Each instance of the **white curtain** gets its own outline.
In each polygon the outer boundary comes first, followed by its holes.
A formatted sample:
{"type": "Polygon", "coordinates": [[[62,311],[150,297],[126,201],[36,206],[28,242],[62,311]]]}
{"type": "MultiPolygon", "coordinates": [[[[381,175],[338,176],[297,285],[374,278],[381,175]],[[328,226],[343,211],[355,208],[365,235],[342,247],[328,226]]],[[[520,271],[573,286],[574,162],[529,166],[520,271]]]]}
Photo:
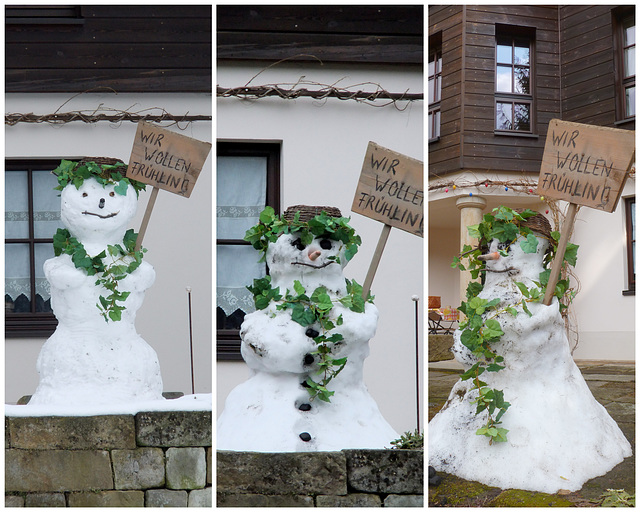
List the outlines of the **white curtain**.
{"type": "MultiPolygon", "coordinates": [[[[260,213],[266,205],[266,157],[224,157],[217,158],[217,239],[242,240],[247,230],[258,223],[260,213]]],[[[257,263],[262,255],[251,246],[218,244],[217,249],[217,304],[228,316],[238,309],[248,313],[255,310],[252,294],[246,289],[246,285],[251,285],[254,278],[264,277],[266,268],[264,263],[257,263]]]]}
{"type": "MultiPolygon", "coordinates": [[[[32,171],[34,213],[34,238],[52,238],[58,227],[63,227],[60,218],[60,204],[59,191],[53,190],[57,185],[57,178],[49,171],[32,171]]],[[[28,176],[27,171],[6,171],[5,176],[5,238],[10,239],[29,239],[28,176]]],[[[31,295],[29,247],[27,243],[5,244],[5,293],[15,301],[22,293],[29,299],[31,295]]],[[[36,291],[46,302],[50,297],[50,288],[42,268],[44,261],[54,256],[52,244],[47,242],[35,244],[35,279],[36,291]]]]}

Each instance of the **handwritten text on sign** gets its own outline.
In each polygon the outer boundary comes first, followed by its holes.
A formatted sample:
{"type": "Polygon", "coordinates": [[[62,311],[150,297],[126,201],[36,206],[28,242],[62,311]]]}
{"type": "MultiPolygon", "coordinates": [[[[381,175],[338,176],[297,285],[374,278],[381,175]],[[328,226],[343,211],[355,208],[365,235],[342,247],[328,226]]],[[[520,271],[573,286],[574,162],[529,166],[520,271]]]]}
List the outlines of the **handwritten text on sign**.
{"type": "Polygon", "coordinates": [[[145,122],[139,122],[127,171],[127,177],[182,196],[189,197],[211,148],[211,144],[187,137],[145,122]]]}
{"type": "Polygon", "coordinates": [[[634,144],[635,132],[631,131],[574,123],[553,119],[549,125],[538,184],[537,193],[542,196],[561,200],[610,212],[614,211],[626,180],[629,167],[634,157],[634,144]]]}
{"type": "Polygon", "coordinates": [[[389,225],[423,237],[424,209],[423,164],[419,161],[369,142],[351,211],[355,212],[389,225]]]}

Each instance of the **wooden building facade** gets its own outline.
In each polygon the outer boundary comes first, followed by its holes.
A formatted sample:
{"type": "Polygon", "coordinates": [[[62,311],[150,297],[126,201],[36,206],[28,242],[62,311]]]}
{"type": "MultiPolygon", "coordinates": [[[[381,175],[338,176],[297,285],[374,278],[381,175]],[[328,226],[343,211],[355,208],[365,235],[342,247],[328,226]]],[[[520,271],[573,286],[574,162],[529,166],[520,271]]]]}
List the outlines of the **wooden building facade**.
{"type": "Polygon", "coordinates": [[[429,6],[429,68],[442,67],[430,83],[441,80],[441,96],[430,100],[430,109],[439,109],[439,124],[431,134],[429,148],[429,175],[443,175],[465,169],[538,173],[549,121],[554,118],[596,125],[635,129],[635,115],[625,109],[624,80],[624,24],[633,14],[633,7],[605,5],[589,6],[524,6],[518,5],[482,6],[429,6]],[[500,123],[501,105],[513,104],[516,111],[510,127],[500,123]],[[512,88],[501,86],[502,70],[509,72],[510,65],[514,79],[512,88]],[[514,57],[510,62],[499,53],[510,44],[514,44],[514,57]],[[529,114],[521,115],[518,127],[518,108],[529,114]],[[518,59],[518,49],[528,55],[518,59]]]}

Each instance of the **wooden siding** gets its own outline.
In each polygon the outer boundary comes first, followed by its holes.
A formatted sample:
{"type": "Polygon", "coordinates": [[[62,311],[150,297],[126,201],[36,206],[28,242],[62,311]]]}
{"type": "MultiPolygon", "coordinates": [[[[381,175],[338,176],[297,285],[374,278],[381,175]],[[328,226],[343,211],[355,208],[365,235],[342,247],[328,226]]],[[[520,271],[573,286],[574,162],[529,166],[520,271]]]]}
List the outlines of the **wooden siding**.
{"type": "Polygon", "coordinates": [[[211,23],[212,7],[204,5],[181,6],[173,5],[91,5],[80,7],[80,17],[65,22],[64,18],[51,19],[5,18],[5,62],[6,92],[80,92],[99,87],[109,87],[119,92],[210,92],[212,87],[212,42],[211,23]]]}
{"type": "Polygon", "coordinates": [[[285,58],[291,61],[320,60],[324,62],[350,62],[384,64],[409,64],[422,65],[424,52],[423,29],[423,15],[424,9],[422,5],[397,6],[284,5],[218,5],[217,10],[217,59],[222,60],[258,60],[277,61],[285,58]]]}
{"type": "MultiPolygon", "coordinates": [[[[563,120],[614,127],[616,119],[616,101],[613,35],[613,10],[616,6],[607,5],[575,6],[564,6],[560,11],[560,25],[562,33],[561,55],[562,63],[562,106],[563,120]]],[[[620,128],[635,129],[635,122],[625,124],[620,128]]]]}

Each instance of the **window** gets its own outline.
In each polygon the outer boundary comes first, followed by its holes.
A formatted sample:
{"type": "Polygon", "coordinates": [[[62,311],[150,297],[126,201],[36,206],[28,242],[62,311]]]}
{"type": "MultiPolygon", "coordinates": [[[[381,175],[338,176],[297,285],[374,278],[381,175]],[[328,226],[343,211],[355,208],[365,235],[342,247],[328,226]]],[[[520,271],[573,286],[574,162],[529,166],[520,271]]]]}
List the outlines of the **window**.
{"type": "Polygon", "coordinates": [[[635,197],[625,199],[626,232],[627,236],[627,263],[628,289],[622,294],[629,295],[635,295],[635,197]]]}
{"type": "Polygon", "coordinates": [[[532,51],[531,38],[526,36],[505,34],[504,30],[496,29],[496,63],[495,130],[503,132],[532,133],[533,96],[531,80],[532,76],[532,51]]]}
{"type": "Polygon", "coordinates": [[[257,223],[260,212],[269,204],[279,214],[279,179],[280,145],[264,143],[227,143],[219,142],[217,146],[217,223],[217,288],[216,292],[217,356],[220,360],[241,360],[239,330],[245,315],[255,310],[252,294],[246,288],[256,278],[263,277],[267,271],[266,264],[257,262],[262,255],[243,239],[245,231],[257,223]]]}
{"type": "Polygon", "coordinates": [[[616,86],[616,116],[618,121],[624,121],[635,117],[635,16],[633,7],[630,9],[626,9],[622,11],[618,11],[614,21],[614,44],[616,56],[616,72],[615,76],[616,86]]]}
{"type": "Polygon", "coordinates": [[[428,67],[428,136],[430,141],[439,139],[440,135],[441,113],[440,100],[441,102],[442,80],[442,54],[441,45],[438,41],[430,45],[428,67]]]}
{"type": "Polygon", "coordinates": [[[43,262],[54,256],[52,238],[57,229],[63,226],[60,220],[60,204],[59,191],[53,190],[57,185],[57,178],[50,172],[57,167],[61,160],[42,160],[38,161],[16,160],[7,160],[5,176],[5,337],[47,337],[53,333],[57,324],[51,308],[49,284],[44,275],[43,262]]]}

